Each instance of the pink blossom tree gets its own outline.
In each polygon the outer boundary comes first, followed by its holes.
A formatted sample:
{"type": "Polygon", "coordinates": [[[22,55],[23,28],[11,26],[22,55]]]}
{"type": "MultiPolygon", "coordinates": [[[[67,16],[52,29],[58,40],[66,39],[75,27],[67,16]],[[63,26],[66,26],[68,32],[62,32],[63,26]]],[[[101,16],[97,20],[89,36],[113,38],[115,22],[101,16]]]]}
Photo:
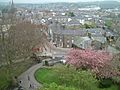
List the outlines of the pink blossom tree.
{"type": "Polygon", "coordinates": [[[113,75],[117,75],[115,69],[114,71],[111,65],[111,62],[113,57],[112,54],[109,53],[104,51],[100,51],[84,50],[77,49],[73,49],[69,51],[66,58],[67,62],[65,62],[69,65],[72,65],[78,69],[81,68],[89,69],[93,72],[99,77],[112,77],[113,75]]]}

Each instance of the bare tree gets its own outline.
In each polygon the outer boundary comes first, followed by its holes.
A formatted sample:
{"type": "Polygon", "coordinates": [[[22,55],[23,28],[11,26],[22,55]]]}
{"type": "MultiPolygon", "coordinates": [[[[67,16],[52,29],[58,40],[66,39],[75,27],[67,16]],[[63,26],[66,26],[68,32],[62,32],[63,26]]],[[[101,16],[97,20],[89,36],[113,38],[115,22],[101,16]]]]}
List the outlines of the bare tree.
{"type": "MultiPolygon", "coordinates": [[[[44,29],[45,31],[45,27],[43,25],[37,26],[33,24],[29,23],[18,23],[20,24],[15,24],[17,25],[10,28],[15,29],[15,33],[14,31],[15,37],[14,36],[15,40],[15,46],[16,56],[25,56],[25,57],[30,55],[32,52],[31,53],[32,48],[36,46],[37,45],[39,45],[39,47],[44,48],[45,42],[47,39],[46,35],[43,30],[44,29]]],[[[13,34],[12,32],[11,34],[13,34]]]]}
{"type": "Polygon", "coordinates": [[[0,29],[0,55],[1,61],[4,61],[8,68],[7,70],[7,74],[9,74],[8,76],[10,77],[7,77],[12,79],[14,77],[13,68],[15,68],[11,65],[15,62],[17,62],[18,58],[25,58],[29,56],[32,52],[31,53],[32,48],[39,44],[40,47],[43,48],[44,48],[45,43],[47,40],[47,38],[44,30],[47,30],[47,26],[45,25],[35,25],[28,22],[17,23],[15,16],[15,14],[10,14],[12,13],[4,15],[3,16],[2,18],[1,16],[0,29]]]}

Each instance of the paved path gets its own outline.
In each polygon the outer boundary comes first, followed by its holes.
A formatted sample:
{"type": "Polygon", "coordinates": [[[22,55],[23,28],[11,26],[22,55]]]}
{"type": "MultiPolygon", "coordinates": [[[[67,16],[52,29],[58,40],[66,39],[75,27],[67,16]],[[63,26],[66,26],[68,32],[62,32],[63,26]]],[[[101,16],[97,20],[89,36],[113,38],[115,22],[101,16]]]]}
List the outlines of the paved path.
{"type": "MultiPolygon", "coordinates": [[[[42,67],[42,63],[38,64],[33,66],[22,74],[18,77],[19,82],[21,79],[21,85],[24,89],[25,90],[37,90],[37,88],[38,88],[42,85],[36,81],[34,77],[34,75],[35,71],[41,67],[42,67]],[[30,88],[30,84],[35,87],[31,88],[30,88]],[[30,79],[29,81],[28,79],[28,75],[30,79]]],[[[17,89],[16,88],[16,90],[17,90],[17,89]]]]}

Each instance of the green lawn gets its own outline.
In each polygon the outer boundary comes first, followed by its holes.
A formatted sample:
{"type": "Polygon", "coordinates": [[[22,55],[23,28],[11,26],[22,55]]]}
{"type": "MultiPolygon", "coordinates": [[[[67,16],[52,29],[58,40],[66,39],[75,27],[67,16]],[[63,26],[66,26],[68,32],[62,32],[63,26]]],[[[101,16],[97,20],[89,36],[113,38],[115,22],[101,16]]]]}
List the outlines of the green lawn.
{"type": "Polygon", "coordinates": [[[43,69],[39,69],[36,73],[35,76],[36,74],[36,79],[41,83],[46,83],[50,84],[52,82],[59,82],[57,80],[56,73],[50,69],[44,68],[43,69]],[[55,77],[56,77],[56,78],[55,79],[55,77]]]}
{"type": "MultiPolygon", "coordinates": [[[[91,73],[89,72],[91,71],[79,71],[79,72],[72,68],[68,68],[64,66],[58,66],[60,67],[44,68],[38,69],[35,74],[35,76],[36,80],[43,84],[43,85],[46,84],[50,85],[52,83],[56,83],[58,85],[66,87],[71,87],[76,89],[74,90],[117,90],[117,86],[114,86],[114,85],[109,88],[106,88],[102,89],[98,88],[98,83],[99,81],[95,79],[91,73]]],[[[52,90],[50,89],[44,89],[47,90],[52,90]]],[[[57,90],[59,90],[58,88],[57,90]]]]}
{"type": "MultiPolygon", "coordinates": [[[[34,64],[33,61],[29,60],[25,60],[27,61],[21,61],[23,62],[16,63],[12,65],[13,69],[13,74],[14,76],[18,76],[23,72],[25,71],[34,64]]],[[[6,66],[4,66],[0,68],[0,90],[8,90],[7,87],[8,87],[10,83],[9,80],[10,80],[8,71],[8,67],[6,66]]]]}

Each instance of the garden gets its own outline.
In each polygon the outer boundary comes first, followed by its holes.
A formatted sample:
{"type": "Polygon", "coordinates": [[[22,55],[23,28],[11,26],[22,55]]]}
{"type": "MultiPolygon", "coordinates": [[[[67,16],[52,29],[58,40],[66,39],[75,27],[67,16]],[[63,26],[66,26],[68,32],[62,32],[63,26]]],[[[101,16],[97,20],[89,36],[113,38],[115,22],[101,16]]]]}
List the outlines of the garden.
{"type": "Polygon", "coordinates": [[[67,55],[65,58],[66,59],[66,63],[65,65],[61,64],[57,64],[57,65],[51,67],[47,67],[41,68],[36,71],[35,76],[36,80],[42,84],[43,84],[43,87],[39,89],[46,90],[120,90],[119,86],[120,84],[120,68],[119,61],[120,59],[119,54],[114,56],[110,53],[108,53],[104,51],[96,51],[86,50],[72,49],[67,55]]]}

